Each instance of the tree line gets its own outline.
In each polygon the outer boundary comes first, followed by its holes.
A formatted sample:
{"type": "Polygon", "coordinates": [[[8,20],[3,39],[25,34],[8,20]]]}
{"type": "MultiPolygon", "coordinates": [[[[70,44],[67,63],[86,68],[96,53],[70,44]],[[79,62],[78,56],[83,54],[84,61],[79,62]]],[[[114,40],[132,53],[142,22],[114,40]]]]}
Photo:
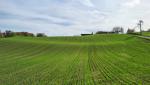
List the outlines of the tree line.
{"type": "Polygon", "coordinates": [[[122,27],[117,26],[113,28],[112,31],[97,31],[96,34],[123,34],[124,32],[124,28],[122,27]]]}
{"type": "MultiPolygon", "coordinates": [[[[130,29],[130,28],[127,30],[127,34],[131,34],[138,35],[136,31],[135,33],[135,29],[130,29]]],[[[150,32],[150,29],[149,29],[146,31],[142,30],[142,32],[150,32]]]]}
{"type": "MultiPolygon", "coordinates": [[[[97,31],[96,34],[123,34],[124,32],[124,28],[122,27],[116,26],[118,27],[115,27],[111,30],[113,31],[97,31]]],[[[136,34],[138,33],[134,30],[136,29],[131,29],[129,27],[126,33],[127,34],[136,34]]],[[[150,32],[150,29],[146,30],[148,31],[143,31],[142,29],[142,32],[150,32]]]]}
{"type": "Polygon", "coordinates": [[[10,30],[6,30],[5,32],[1,32],[0,30],[0,38],[4,38],[16,36],[20,36],[31,37],[45,37],[47,36],[43,33],[37,33],[35,36],[33,33],[25,32],[14,32],[10,30]]]}

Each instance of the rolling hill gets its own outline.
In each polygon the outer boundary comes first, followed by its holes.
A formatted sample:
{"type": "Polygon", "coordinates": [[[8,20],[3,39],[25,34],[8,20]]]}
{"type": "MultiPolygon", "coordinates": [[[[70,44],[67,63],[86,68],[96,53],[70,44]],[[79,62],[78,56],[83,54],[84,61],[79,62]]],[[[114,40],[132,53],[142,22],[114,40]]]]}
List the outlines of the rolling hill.
{"type": "Polygon", "coordinates": [[[46,37],[42,38],[28,37],[20,37],[4,38],[0,38],[0,84],[3,85],[122,85],[120,84],[127,85],[150,85],[150,40],[142,39],[134,36],[128,35],[109,35],[98,35],[79,37],[80,36],[74,37],[46,37]]]}

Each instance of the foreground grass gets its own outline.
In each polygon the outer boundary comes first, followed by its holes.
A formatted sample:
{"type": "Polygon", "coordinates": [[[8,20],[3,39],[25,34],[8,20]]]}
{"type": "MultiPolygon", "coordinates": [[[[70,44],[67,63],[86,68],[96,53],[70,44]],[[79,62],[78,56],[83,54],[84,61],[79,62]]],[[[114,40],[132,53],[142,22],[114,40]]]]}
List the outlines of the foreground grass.
{"type": "Polygon", "coordinates": [[[127,85],[149,85],[150,83],[150,41],[148,40],[138,38],[126,35],[93,35],[95,36],[77,37],[61,37],[39,38],[15,37],[14,38],[0,39],[0,84],[5,85],[73,85],[118,85],[122,84],[127,85]]]}

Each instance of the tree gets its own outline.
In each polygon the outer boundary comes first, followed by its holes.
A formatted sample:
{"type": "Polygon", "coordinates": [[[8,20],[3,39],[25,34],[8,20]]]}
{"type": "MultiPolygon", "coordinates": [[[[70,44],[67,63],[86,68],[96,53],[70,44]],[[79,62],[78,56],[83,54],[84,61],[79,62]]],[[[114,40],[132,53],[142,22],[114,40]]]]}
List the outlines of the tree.
{"type": "Polygon", "coordinates": [[[133,29],[128,29],[127,32],[127,34],[131,34],[135,32],[135,30],[133,29]]]}
{"type": "Polygon", "coordinates": [[[140,33],[142,36],[142,26],[144,22],[143,20],[139,20],[139,23],[138,24],[140,29],[140,33]]]}
{"type": "Polygon", "coordinates": [[[96,34],[107,34],[109,32],[103,31],[97,31],[96,34]]]}
{"type": "Polygon", "coordinates": [[[0,38],[2,38],[2,33],[0,29],[0,38]]]}
{"type": "Polygon", "coordinates": [[[121,33],[122,33],[123,35],[124,31],[123,27],[116,26],[118,27],[114,27],[112,31],[113,32],[118,34],[121,33]]]}
{"type": "Polygon", "coordinates": [[[37,35],[35,36],[40,37],[45,37],[47,36],[43,33],[37,33],[37,35]]]}
{"type": "Polygon", "coordinates": [[[3,34],[0,29],[0,38],[4,37],[3,36],[3,34]]]}
{"type": "Polygon", "coordinates": [[[146,30],[149,32],[150,32],[150,29],[146,30]]]}
{"type": "Polygon", "coordinates": [[[33,33],[23,32],[15,32],[15,35],[18,36],[27,36],[34,37],[34,34],[33,33]]]}
{"type": "Polygon", "coordinates": [[[34,37],[34,34],[32,33],[28,33],[28,36],[33,37],[34,37]]]}
{"type": "Polygon", "coordinates": [[[5,37],[10,37],[14,36],[14,33],[12,31],[8,30],[6,30],[5,33],[5,37]]]}
{"type": "Polygon", "coordinates": [[[116,32],[108,31],[97,31],[96,34],[114,34],[116,32]]]}

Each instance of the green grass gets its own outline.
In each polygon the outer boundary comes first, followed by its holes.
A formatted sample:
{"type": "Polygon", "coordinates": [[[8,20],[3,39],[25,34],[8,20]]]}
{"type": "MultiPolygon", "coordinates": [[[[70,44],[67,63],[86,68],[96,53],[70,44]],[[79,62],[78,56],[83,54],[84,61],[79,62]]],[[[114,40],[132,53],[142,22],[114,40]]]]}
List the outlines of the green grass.
{"type": "Polygon", "coordinates": [[[150,32],[143,32],[143,35],[146,36],[150,36],[150,32]]]}
{"type": "Polygon", "coordinates": [[[76,37],[57,37],[41,38],[23,37],[1,38],[0,41],[0,84],[3,85],[123,85],[150,85],[150,40],[147,40],[127,35],[92,35],[94,36],[76,37]]]}
{"type": "MultiPolygon", "coordinates": [[[[150,37],[150,32],[142,32],[142,36],[146,36],[150,37]]],[[[135,34],[140,35],[140,32],[135,32],[135,34]]]]}

